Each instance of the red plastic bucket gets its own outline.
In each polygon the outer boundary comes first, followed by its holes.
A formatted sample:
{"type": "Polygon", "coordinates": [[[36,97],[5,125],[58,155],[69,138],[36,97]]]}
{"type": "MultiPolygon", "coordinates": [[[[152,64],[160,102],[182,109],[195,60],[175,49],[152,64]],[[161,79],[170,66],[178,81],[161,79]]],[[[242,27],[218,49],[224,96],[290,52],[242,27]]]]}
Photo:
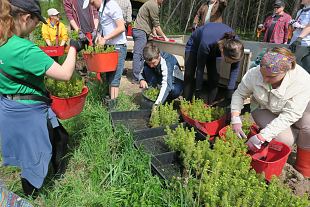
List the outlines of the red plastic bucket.
{"type": "Polygon", "coordinates": [[[62,98],[51,95],[52,103],[51,107],[59,119],[68,119],[81,113],[85,104],[87,93],[88,95],[88,88],[85,86],[84,86],[81,94],[77,96],[66,98],[62,98]]]}
{"type": "Polygon", "coordinates": [[[42,46],[39,48],[45,52],[45,53],[51,57],[56,57],[64,55],[64,46],[42,46]]]}
{"type": "Polygon", "coordinates": [[[88,70],[94,72],[111,72],[116,70],[117,69],[118,59],[118,52],[116,51],[114,52],[107,53],[89,54],[83,54],[83,56],[86,62],[88,70]]]}
{"type": "Polygon", "coordinates": [[[285,144],[277,141],[276,140],[272,140],[267,146],[263,147],[258,151],[260,152],[252,153],[251,155],[252,159],[251,164],[252,168],[258,173],[260,173],[264,172],[265,174],[265,179],[269,181],[273,175],[279,176],[280,175],[285,164],[291,151],[291,148],[285,144]]]}
{"type": "Polygon", "coordinates": [[[184,121],[193,126],[194,126],[202,132],[208,135],[212,136],[217,135],[222,128],[225,127],[226,123],[227,115],[225,115],[219,119],[211,122],[200,122],[189,117],[185,112],[181,110],[181,114],[183,118],[184,121]]]}

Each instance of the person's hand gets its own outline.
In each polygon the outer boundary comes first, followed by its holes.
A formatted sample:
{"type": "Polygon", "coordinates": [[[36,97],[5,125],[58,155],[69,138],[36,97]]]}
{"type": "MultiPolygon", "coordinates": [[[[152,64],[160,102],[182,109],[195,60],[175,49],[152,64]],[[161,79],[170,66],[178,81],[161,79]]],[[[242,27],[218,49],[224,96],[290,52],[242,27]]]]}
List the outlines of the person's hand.
{"type": "Polygon", "coordinates": [[[264,28],[264,25],[263,24],[259,24],[257,28],[262,29],[264,28]]]}
{"type": "Polygon", "coordinates": [[[140,83],[140,88],[148,88],[148,85],[146,81],[145,80],[141,80],[140,83]]]}
{"type": "Polygon", "coordinates": [[[299,37],[289,46],[289,48],[293,53],[296,52],[297,45],[298,46],[302,45],[301,44],[302,39],[303,38],[299,37]]]}
{"type": "Polygon", "coordinates": [[[296,29],[297,28],[302,29],[306,26],[302,25],[297,21],[296,21],[291,25],[296,29]]]}
{"type": "Polygon", "coordinates": [[[242,128],[242,122],[240,116],[232,116],[231,119],[232,129],[236,134],[239,138],[247,138],[247,137],[243,131],[242,128]]]}
{"type": "Polygon", "coordinates": [[[100,45],[103,46],[105,45],[107,40],[103,37],[100,36],[96,38],[98,39],[95,40],[95,43],[100,45]]]}
{"type": "Polygon", "coordinates": [[[70,39],[70,46],[75,48],[77,52],[82,51],[80,50],[85,49],[85,45],[89,43],[88,42],[87,40],[82,40],[80,39],[76,40],[70,39]]]}
{"type": "Polygon", "coordinates": [[[250,151],[255,152],[259,150],[260,148],[261,150],[261,146],[266,140],[259,134],[255,134],[257,135],[252,136],[246,143],[250,151]]]}
{"type": "Polygon", "coordinates": [[[94,29],[92,33],[91,34],[93,43],[94,45],[98,37],[98,34],[97,29],[94,29]]]}
{"type": "Polygon", "coordinates": [[[169,37],[168,39],[165,35],[164,38],[164,40],[168,42],[169,42],[169,37]]]}

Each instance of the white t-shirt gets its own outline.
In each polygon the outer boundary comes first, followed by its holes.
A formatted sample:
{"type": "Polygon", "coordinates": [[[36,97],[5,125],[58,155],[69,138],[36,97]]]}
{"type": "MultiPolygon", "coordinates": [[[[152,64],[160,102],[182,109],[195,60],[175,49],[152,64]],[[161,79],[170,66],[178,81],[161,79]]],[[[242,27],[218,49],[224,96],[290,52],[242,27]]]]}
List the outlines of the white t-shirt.
{"type": "MultiPolygon", "coordinates": [[[[101,27],[101,35],[105,36],[111,33],[117,28],[116,21],[117,20],[123,20],[123,16],[122,11],[118,4],[113,0],[108,0],[104,8],[103,7],[103,2],[99,10],[99,23],[101,27]]],[[[121,44],[126,44],[127,41],[126,38],[125,32],[122,32],[122,33],[110,40],[106,41],[106,44],[110,45],[121,44]]]]}
{"type": "MultiPolygon", "coordinates": [[[[310,24],[310,10],[307,9],[310,7],[310,6],[306,6],[308,7],[302,8],[306,11],[300,10],[298,11],[296,17],[298,17],[299,18],[295,20],[300,24],[304,26],[308,26],[306,25],[310,24]]],[[[293,36],[291,40],[291,43],[295,41],[299,36],[301,33],[303,29],[301,28],[296,28],[293,33],[293,36]]],[[[303,38],[301,42],[301,45],[304,46],[310,46],[310,34],[309,34],[303,38]]]]}

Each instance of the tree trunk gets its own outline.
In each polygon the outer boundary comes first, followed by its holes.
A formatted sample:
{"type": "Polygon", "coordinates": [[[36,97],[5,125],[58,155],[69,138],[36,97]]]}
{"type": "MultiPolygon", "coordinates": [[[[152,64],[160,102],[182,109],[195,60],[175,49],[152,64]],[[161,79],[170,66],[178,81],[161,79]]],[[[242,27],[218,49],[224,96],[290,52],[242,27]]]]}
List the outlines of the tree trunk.
{"type": "Polygon", "coordinates": [[[238,14],[240,1],[239,0],[235,0],[234,3],[234,7],[233,11],[234,10],[232,18],[231,27],[233,28],[237,28],[238,14]]]}
{"type": "Polygon", "coordinates": [[[260,16],[260,10],[262,2],[262,0],[259,0],[259,2],[257,11],[254,27],[253,32],[254,36],[256,32],[256,28],[258,24],[259,14],[260,16]]]}
{"type": "Polygon", "coordinates": [[[191,16],[195,2],[197,0],[193,0],[192,4],[191,5],[190,11],[187,19],[186,25],[184,29],[183,34],[185,34],[191,19],[191,16]]]}

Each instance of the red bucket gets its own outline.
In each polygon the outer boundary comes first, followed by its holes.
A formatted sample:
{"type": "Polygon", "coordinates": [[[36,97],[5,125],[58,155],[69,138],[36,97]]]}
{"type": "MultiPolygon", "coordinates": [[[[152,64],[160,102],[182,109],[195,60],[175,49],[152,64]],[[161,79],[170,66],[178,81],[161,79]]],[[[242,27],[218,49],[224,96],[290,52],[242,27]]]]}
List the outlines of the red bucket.
{"type": "Polygon", "coordinates": [[[48,56],[52,57],[56,57],[64,55],[64,46],[40,46],[40,49],[44,51],[48,56]]]}
{"type": "Polygon", "coordinates": [[[88,95],[88,88],[85,86],[84,86],[81,94],[80,95],[67,98],[62,98],[51,95],[52,103],[51,107],[59,119],[68,119],[81,113],[85,104],[87,93],[88,95]]]}
{"type": "Polygon", "coordinates": [[[116,51],[114,52],[107,53],[89,54],[83,54],[83,56],[86,62],[88,70],[94,72],[111,72],[116,70],[117,69],[118,61],[118,52],[116,51]]]}
{"type": "Polygon", "coordinates": [[[285,164],[291,152],[291,148],[285,144],[277,141],[276,140],[272,140],[267,146],[261,148],[258,152],[254,153],[251,153],[252,160],[251,163],[252,168],[258,173],[260,173],[264,172],[265,174],[265,179],[269,181],[273,175],[279,176],[280,175],[285,164]]]}

